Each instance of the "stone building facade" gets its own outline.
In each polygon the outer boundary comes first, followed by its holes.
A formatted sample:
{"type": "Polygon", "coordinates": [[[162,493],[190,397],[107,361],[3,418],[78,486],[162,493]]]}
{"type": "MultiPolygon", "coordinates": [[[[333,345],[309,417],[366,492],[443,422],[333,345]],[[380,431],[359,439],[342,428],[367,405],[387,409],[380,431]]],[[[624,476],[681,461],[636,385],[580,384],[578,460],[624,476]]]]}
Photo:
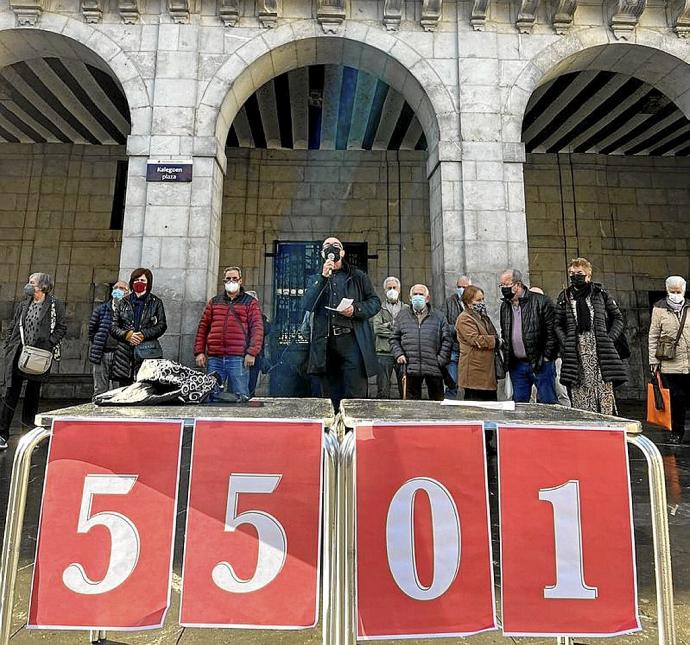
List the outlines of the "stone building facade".
{"type": "MultiPolygon", "coordinates": [[[[689,274],[687,153],[681,144],[650,156],[648,148],[631,154],[562,148],[526,151],[525,136],[540,126],[541,111],[563,109],[559,118],[543,126],[544,138],[565,119],[604,119],[604,110],[582,103],[580,116],[559,79],[579,73],[571,88],[601,73],[619,89],[630,78],[652,88],[685,119],[690,113],[690,10],[685,2],[586,0],[499,1],[495,0],[247,0],[4,0],[0,5],[0,153],[0,277],[0,311],[5,326],[28,273],[39,270],[56,274],[58,296],[66,301],[71,320],[62,374],[88,373],[85,316],[109,283],[142,265],[154,270],[154,291],[165,301],[170,329],[163,339],[167,353],[191,363],[193,337],[202,305],[218,288],[220,267],[239,263],[271,312],[273,269],[268,248],[276,240],[318,240],[330,233],[369,243],[369,270],[378,285],[388,273],[401,273],[406,286],[421,279],[431,283],[434,300],[441,301],[459,273],[469,273],[497,307],[497,274],[510,265],[526,271],[554,297],[564,281],[566,259],[577,252],[591,256],[598,274],[623,304],[635,346],[630,393],[638,391],[646,358],[642,349],[650,294],[662,289],[666,274],[689,274]],[[349,139],[345,149],[323,137],[318,151],[298,136],[298,118],[321,100],[293,93],[292,146],[288,149],[243,149],[238,114],[270,80],[313,66],[335,66],[359,71],[392,89],[381,123],[393,104],[409,106],[425,145],[388,150],[396,121],[367,148],[349,139]],[[192,161],[192,182],[147,182],[148,160],[192,161]],[[61,138],[34,109],[56,109],[61,138]],[[127,124],[115,110],[118,91],[126,102],[127,124]],[[125,207],[118,225],[114,204],[121,196],[125,207]],[[94,124],[90,100],[105,118],[94,124]],[[522,130],[531,109],[534,125],[522,130]]],[[[639,130],[644,107],[628,118],[631,138],[639,130]]]]}

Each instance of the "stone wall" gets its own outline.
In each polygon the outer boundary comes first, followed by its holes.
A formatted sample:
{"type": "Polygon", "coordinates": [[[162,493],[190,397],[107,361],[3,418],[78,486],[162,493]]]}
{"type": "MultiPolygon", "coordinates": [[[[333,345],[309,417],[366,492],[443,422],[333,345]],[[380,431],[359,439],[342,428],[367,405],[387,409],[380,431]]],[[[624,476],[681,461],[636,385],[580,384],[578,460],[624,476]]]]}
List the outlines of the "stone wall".
{"type": "Polygon", "coordinates": [[[531,283],[542,287],[554,298],[565,285],[567,261],[576,256],[586,256],[594,265],[594,280],[602,282],[616,298],[626,317],[627,333],[633,351],[630,385],[624,389],[624,394],[642,396],[647,360],[647,333],[650,317],[650,292],[663,291],[665,278],[673,273],[689,279],[690,270],[690,160],[683,158],[530,154],[524,169],[531,283]]]}
{"type": "Polygon", "coordinates": [[[22,290],[31,272],[47,272],[55,278],[55,296],[65,302],[68,316],[68,331],[62,346],[62,360],[52,372],[57,375],[46,390],[46,396],[69,397],[91,393],[89,381],[78,376],[89,373],[87,323],[95,302],[107,294],[106,284],[116,280],[119,266],[121,231],[110,228],[117,160],[125,158],[123,148],[117,147],[52,144],[39,145],[1,144],[0,149],[0,299],[0,316],[3,340],[12,317],[15,304],[22,296],[22,290]]]}
{"type": "Polygon", "coordinates": [[[272,253],[274,241],[320,241],[331,235],[339,236],[343,242],[368,242],[369,261],[369,274],[378,292],[386,275],[400,275],[405,293],[416,282],[431,283],[431,263],[428,185],[425,174],[425,152],[347,151],[294,151],[227,149],[228,171],[225,179],[218,286],[220,290],[220,270],[225,266],[238,264],[243,267],[245,287],[256,290],[268,315],[272,318],[272,262],[266,253],[272,253]]]}

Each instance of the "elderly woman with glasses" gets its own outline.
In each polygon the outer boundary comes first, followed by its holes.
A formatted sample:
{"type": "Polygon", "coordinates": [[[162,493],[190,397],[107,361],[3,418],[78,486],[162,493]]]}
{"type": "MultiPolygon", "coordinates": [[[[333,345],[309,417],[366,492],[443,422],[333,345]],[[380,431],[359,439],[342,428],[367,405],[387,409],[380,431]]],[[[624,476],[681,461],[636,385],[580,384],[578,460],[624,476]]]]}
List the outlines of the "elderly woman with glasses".
{"type": "Polygon", "coordinates": [[[686,411],[690,403],[690,301],[686,296],[686,282],[681,276],[670,276],[666,281],[666,296],[654,305],[648,339],[650,368],[654,374],[659,369],[664,383],[670,391],[671,409],[671,422],[672,426],[670,440],[674,444],[681,444],[685,428],[686,411]]]}
{"type": "Polygon", "coordinates": [[[50,367],[44,374],[27,374],[20,369],[18,364],[23,347],[33,347],[52,352],[57,358],[59,344],[66,332],[66,318],[64,304],[51,295],[54,285],[52,277],[45,273],[33,273],[23,290],[25,298],[18,304],[6,338],[4,349],[4,369],[2,376],[4,383],[4,396],[0,413],[0,450],[6,449],[13,417],[19,400],[23,382],[27,382],[22,414],[22,425],[26,428],[33,428],[34,418],[37,413],[40,399],[41,385],[49,379],[50,367]]]}

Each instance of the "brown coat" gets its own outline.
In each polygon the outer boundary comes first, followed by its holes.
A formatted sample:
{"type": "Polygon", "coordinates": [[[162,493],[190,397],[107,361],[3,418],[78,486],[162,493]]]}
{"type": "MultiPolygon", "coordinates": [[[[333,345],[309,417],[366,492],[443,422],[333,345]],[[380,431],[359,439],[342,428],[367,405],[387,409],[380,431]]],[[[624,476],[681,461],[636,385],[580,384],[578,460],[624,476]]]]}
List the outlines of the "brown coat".
{"type": "Polygon", "coordinates": [[[460,348],[459,371],[459,385],[464,388],[483,390],[497,390],[497,382],[495,370],[494,355],[497,339],[497,331],[488,316],[480,316],[467,307],[458,318],[456,322],[456,329],[460,348]]]}

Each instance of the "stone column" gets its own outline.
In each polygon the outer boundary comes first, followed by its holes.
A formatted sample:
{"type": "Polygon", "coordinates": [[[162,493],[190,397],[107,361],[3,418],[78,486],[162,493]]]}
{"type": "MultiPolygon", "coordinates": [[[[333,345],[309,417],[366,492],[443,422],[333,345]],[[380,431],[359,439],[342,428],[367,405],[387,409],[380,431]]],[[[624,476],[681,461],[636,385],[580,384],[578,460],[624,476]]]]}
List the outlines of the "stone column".
{"type": "Polygon", "coordinates": [[[153,292],[164,301],[169,329],[161,340],[166,357],[193,364],[193,341],[202,308],[217,286],[224,160],[224,155],[214,137],[204,138],[194,137],[194,122],[197,91],[197,55],[198,27],[192,25],[162,24],[160,29],[153,95],[153,114],[150,136],[131,136],[127,144],[130,160],[121,256],[121,277],[127,279],[132,269],[141,266],[151,269],[154,275],[153,292]],[[150,158],[170,161],[193,160],[193,182],[146,182],[146,161],[150,158]]]}

